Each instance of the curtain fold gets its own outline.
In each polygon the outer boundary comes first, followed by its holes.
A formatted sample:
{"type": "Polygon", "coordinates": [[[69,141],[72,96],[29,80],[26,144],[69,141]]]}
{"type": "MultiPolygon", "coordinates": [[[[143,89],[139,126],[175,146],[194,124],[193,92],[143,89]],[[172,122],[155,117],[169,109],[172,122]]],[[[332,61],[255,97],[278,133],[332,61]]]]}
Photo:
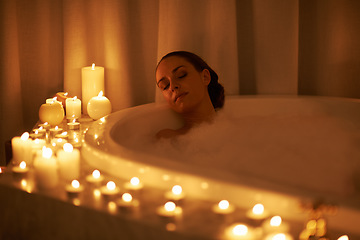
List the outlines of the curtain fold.
{"type": "Polygon", "coordinates": [[[2,0],[0,4],[0,37],[1,107],[1,159],[5,159],[3,143],[13,137],[31,129],[38,119],[38,109],[43,102],[57,92],[66,91],[71,95],[81,97],[81,68],[93,64],[105,67],[105,94],[112,102],[114,111],[141,104],[163,100],[156,88],[154,71],[158,60],[169,51],[186,50],[197,53],[207,61],[219,75],[227,95],[244,94],[294,94],[360,98],[360,44],[360,14],[360,2],[349,0],[200,0],[110,0],[2,0]]]}

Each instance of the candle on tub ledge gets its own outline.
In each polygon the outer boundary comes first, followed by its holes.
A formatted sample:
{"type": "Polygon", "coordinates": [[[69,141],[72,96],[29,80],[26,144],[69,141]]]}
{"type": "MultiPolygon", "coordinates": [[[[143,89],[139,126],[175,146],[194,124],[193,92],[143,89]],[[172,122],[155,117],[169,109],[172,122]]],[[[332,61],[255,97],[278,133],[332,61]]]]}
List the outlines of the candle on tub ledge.
{"type": "Polygon", "coordinates": [[[82,185],[80,185],[79,181],[74,179],[74,180],[71,181],[71,183],[66,185],[65,188],[66,192],[68,193],[68,197],[71,198],[79,197],[79,195],[83,190],[84,189],[82,185]]]}
{"type": "Polygon", "coordinates": [[[139,206],[139,201],[133,198],[131,194],[129,193],[124,193],[122,196],[116,203],[119,208],[124,211],[130,211],[139,206]]]}
{"type": "Polygon", "coordinates": [[[73,97],[75,98],[67,98],[66,101],[66,115],[67,119],[76,119],[81,118],[81,100],[77,98],[77,96],[73,97]]]}
{"type": "Polygon", "coordinates": [[[97,120],[111,113],[112,109],[111,103],[107,97],[103,96],[103,91],[100,91],[98,95],[90,99],[87,105],[87,112],[90,117],[95,120],[97,120]]]}
{"type": "Polygon", "coordinates": [[[264,240],[294,240],[294,239],[290,234],[286,233],[271,233],[273,234],[268,234],[265,238],[264,240]]]}
{"type": "Polygon", "coordinates": [[[183,191],[181,186],[179,185],[174,185],[172,188],[172,190],[165,193],[165,198],[172,201],[178,202],[184,199],[185,197],[185,193],[183,191]]]}
{"type": "Polygon", "coordinates": [[[72,118],[70,121],[70,122],[67,123],[67,129],[70,130],[79,130],[80,128],[80,123],[76,121],[76,118],[72,118]]]}
{"type": "Polygon", "coordinates": [[[168,201],[162,206],[158,207],[156,211],[159,216],[167,218],[177,218],[182,216],[182,208],[178,206],[173,202],[172,201],[168,201]]]}
{"type": "Polygon", "coordinates": [[[96,67],[94,62],[91,66],[83,67],[82,70],[82,93],[83,113],[87,114],[88,107],[88,103],[91,98],[97,95],[100,91],[104,91],[104,85],[105,87],[104,80],[104,67],[97,66],[96,67]]]}
{"type": "Polygon", "coordinates": [[[265,220],[263,224],[262,225],[263,228],[266,233],[273,233],[288,232],[289,230],[289,224],[285,222],[283,222],[281,217],[279,216],[273,216],[272,218],[265,220]]]}
{"type": "Polygon", "coordinates": [[[80,174],[80,152],[78,149],[74,149],[72,145],[70,143],[66,143],[63,145],[63,149],[58,150],[57,152],[58,164],[60,176],[63,179],[67,181],[71,181],[73,179],[78,179],[80,174]]]}
{"type": "Polygon", "coordinates": [[[259,239],[259,237],[261,234],[262,233],[255,231],[252,227],[245,225],[247,224],[239,223],[234,223],[225,229],[225,231],[224,235],[225,239],[238,240],[250,240],[259,239]]]}
{"type": "Polygon", "coordinates": [[[125,186],[125,189],[132,191],[137,191],[142,189],[143,188],[143,184],[140,182],[139,178],[135,177],[134,177],[132,178],[131,178],[129,182],[126,182],[124,188],[125,186]]]}
{"type": "Polygon", "coordinates": [[[57,92],[55,96],[53,97],[55,98],[60,102],[61,102],[64,107],[66,107],[66,99],[70,98],[69,97],[69,96],[68,92],[57,92]]]}
{"type": "MultiPolygon", "coordinates": [[[[46,132],[41,132],[43,131],[39,132],[39,130],[39,129],[34,129],[34,132],[30,134],[29,133],[30,138],[35,139],[40,139],[45,138],[45,136],[46,132]]],[[[44,130],[45,129],[41,129],[40,130],[44,130]]]]}
{"type": "Polygon", "coordinates": [[[257,203],[259,204],[254,205],[254,207],[246,212],[246,216],[250,219],[257,221],[261,221],[268,217],[269,214],[268,213],[265,209],[263,205],[261,203],[257,203]]]}
{"type": "Polygon", "coordinates": [[[90,183],[98,186],[103,182],[104,178],[101,174],[99,170],[95,169],[90,175],[86,176],[86,181],[90,183]]]}
{"type": "Polygon", "coordinates": [[[53,154],[52,150],[49,148],[44,147],[40,156],[39,155],[35,158],[34,163],[34,169],[36,182],[38,187],[42,189],[50,189],[56,187],[58,183],[58,174],[57,161],[53,154]]]}
{"type": "Polygon", "coordinates": [[[61,103],[57,101],[48,101],[47,99],[47,103],[41,105],[39,111],[39,118],[42,123],[48,122],[51,126],[55,126],[60,124],[63,121],[64,117],[64,111],[63,107],[61,103]]]}
{"type": "Polygon", "coordinates": [[[12,169],[13,173],[15,178],[20,179],[26,177],[27,173],[29,172],[29,168],[27,166],[25,161],[22,161],[18,166],[14,166],[12,169]]]}
{"type": "Polygon", "coordinates": [[[32,163],[32,140],[28,137],[30,136],[28,132],[24,132],[20,137],[17,136],[12,138],[11,142],[12,150],[13,155],[12,162],[15,165],[19,165],[21,161],[25,161],[28,165],[32,163]]]}
{"type": "Polygon", "coordinates": [[[119,194],[120,190],[113,181],[109,181],[106,185],[101,187],[100,190],[101,194],[106,197],[111,198],[115,197],[119,194]]]}
{"type": "Polygon", "coordinates": [[[230,214],[230,213],[234,212],[235,208],[235,207],[226,200],[221,200],[218,204],[214,204],[212,208],[212,211],[217,214],[224,215],[230,214]]]}
{"type": "Polygon", "coordinates": [[[53,127],[55,128],[50,128],[50,136],[54,138],[56,136],[54,135],[60,134],[63,130],[63,129],[57,126],[53,127]]]}

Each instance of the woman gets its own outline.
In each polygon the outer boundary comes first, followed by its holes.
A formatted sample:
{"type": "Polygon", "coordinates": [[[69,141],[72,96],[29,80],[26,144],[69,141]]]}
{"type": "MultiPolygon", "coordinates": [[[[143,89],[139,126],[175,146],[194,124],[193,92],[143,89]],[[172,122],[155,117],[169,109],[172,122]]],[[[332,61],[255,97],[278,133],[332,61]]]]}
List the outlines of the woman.
{"type": "Polygon", "coordinates": [[[156,82],[166,100],[171,108],[182,116],[184,120],[184,125],[179,129],[163,129],[156,134],[157,138],[170,138],[187,133],[193,126],[205,122],[210,122],[213,118],[215,114],[215,110],[222,107],[224,103],[224,89],[222,85],[218,83],[218,76],[208,65],[205,61],[198,56],[192,53],[184,51],[177,51],[166,54],[159,62],[156,69],[156,82]]]}

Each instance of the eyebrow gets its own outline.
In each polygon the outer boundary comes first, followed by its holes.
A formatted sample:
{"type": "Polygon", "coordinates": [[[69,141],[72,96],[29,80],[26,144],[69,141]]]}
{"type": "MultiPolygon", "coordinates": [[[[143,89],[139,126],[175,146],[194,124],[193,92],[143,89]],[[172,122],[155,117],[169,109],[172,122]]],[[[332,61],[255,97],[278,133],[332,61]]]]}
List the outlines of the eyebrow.
{"type": "MultiPolygon", "coordinates": [[[[180,69],[182,67],[186,67],[183,65],[181,65],[177,67],[172,70],[173,75],[178,69],[180,69]]],[[[161,78],[157,83],[157,86],[159,86],[159,83],[164,80],[165,80],[165,77],[161,78]]]]}

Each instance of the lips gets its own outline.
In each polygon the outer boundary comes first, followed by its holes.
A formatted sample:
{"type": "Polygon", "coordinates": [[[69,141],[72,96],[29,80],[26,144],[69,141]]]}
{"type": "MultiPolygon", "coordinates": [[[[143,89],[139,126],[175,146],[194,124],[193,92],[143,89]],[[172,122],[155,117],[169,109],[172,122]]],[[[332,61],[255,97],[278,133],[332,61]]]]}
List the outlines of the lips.
{"type": "Polygon", "coordinates": [[[182,92],[184,93],[177,94],[175,97],[174,103],[175,102],[176,102],[180,99],[188,94],[187,92],[182,92]]]}

